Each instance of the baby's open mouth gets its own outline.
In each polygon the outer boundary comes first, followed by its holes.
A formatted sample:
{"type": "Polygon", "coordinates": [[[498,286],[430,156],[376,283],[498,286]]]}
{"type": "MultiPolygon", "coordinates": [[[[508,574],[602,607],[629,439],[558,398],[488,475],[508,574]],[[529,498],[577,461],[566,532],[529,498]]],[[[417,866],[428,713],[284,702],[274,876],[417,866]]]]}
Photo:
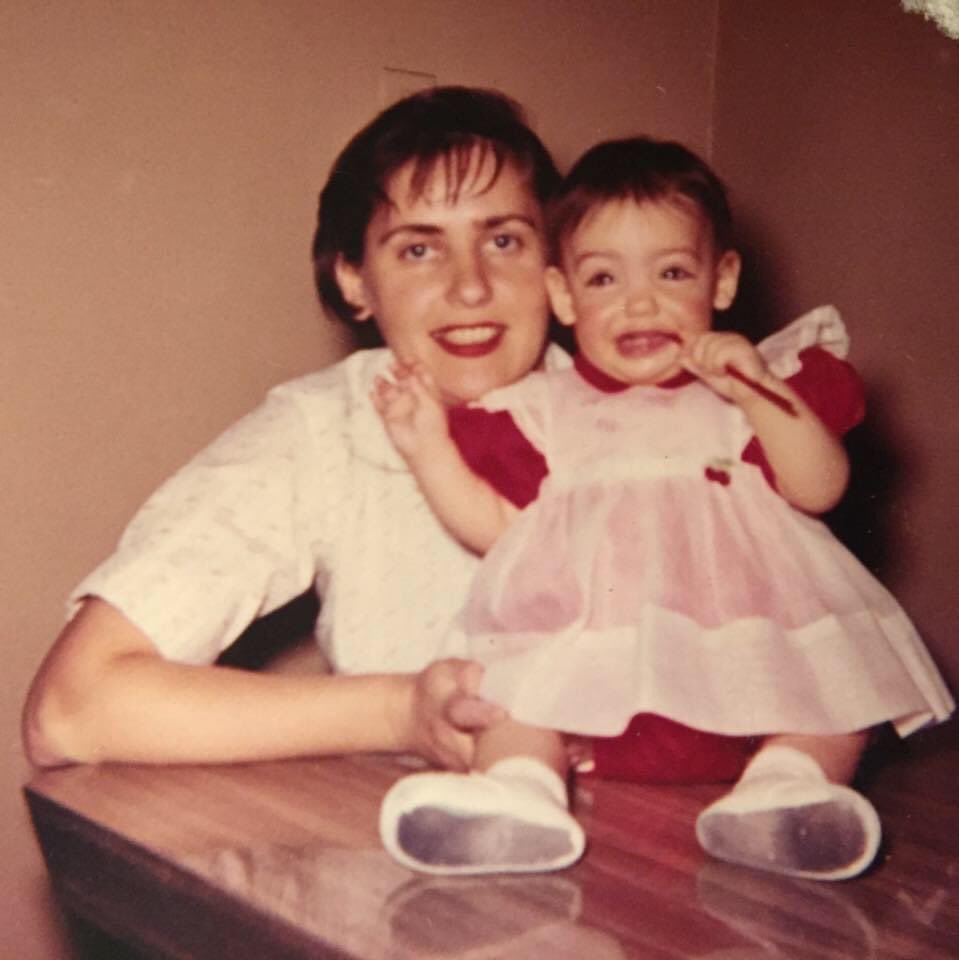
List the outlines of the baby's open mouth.
{"type": "Polygon", "coordinates": [[[681,344],[681,339],[677,334],[671,331],[655,330],[637,330],[624,333],[617,337],[615,342],[619,353],[625,357],[639,357],[651,355],[670,344],[681,344]]]}

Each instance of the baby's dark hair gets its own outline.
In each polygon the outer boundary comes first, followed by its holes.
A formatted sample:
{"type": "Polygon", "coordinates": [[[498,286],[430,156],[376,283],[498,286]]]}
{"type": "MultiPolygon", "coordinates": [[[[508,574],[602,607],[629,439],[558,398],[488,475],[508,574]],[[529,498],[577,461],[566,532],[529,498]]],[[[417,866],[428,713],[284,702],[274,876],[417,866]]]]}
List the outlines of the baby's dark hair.
{"type": "Polygon", "coordinates": [[[689,149],[676,142],[635,137],[598,144],[586,152],[569,172],[549,210],[549,227],[552,263],[560,264],[562,247],[590,211],[610,201],[632,200],[637,203],[675,199],[685,199],[692,202],[711,226],[717,253],[729,249],[732,242],[732,220],[725,189],[721,181],[705,162],[689,149]]]}
{"type": "Polygon", "coordinates": [[[497,91],[452,86],[432,88],[404,98],[380,113],[347,144],[335,162],[320,196],[318,224],[312,250],[317,289],[324,305],[344,322],[356,320],[356,309],[344,299],[333,270],[340,255],[357,267],[363,262],[366,228],[381,205],[389,202],[387,190],[389,178],[409,162],[415,163],[412,190],[422,191],[438,164],[445,170],[450,199],[454,199],[475,167],[469,166],[474,149],[494,158],[492,184],[507,161],[516,166],[541,204],[545,205],[559,187],[559,174],[547,149],[529,127],[520,105],[497,91]]]}

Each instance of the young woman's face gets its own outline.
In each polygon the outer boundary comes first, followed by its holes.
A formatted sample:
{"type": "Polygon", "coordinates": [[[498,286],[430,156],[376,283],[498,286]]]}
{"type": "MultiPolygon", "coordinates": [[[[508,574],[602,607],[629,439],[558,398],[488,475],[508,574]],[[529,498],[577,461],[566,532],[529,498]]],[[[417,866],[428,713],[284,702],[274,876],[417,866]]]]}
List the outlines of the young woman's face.
{"type": "Polygon", "coordinates": [[[379,208],[367,228],[363,263],[357,268],[341,260],[337,265],[337,279],[346,299],[359,309],[359,319],[374,318],[386,342],[400,360],[419,360],[431,371],[447,404],[469,401],[520,378],[537,364],[543,351],[547,329],[548,306],[543,277],[545,261],[541,208],[519,170],[507,162],[492,183],[493,160],[475,155],[455,197],[450,198],[443,164],[438,164],[420,192],[411,191],[412,164],[402,167],[388,183],[389,203],[379,208]]]}
{"type": "Polygon", "coordinates": [[[732,250],[717,257],[709,223],[692,205],[681,201],[637,202],[626,200],[609,202],[589,213],[565,244],[562,273],[550,267],[549,283],[554,309],[562,323],[574,324],[578,347],[592,364],[623,383],[650,384],[666,381],[681,371],[680,356],[684,340],[711,328],[713,310],[728,307],[735,293],[740,260],[732,250]]]}

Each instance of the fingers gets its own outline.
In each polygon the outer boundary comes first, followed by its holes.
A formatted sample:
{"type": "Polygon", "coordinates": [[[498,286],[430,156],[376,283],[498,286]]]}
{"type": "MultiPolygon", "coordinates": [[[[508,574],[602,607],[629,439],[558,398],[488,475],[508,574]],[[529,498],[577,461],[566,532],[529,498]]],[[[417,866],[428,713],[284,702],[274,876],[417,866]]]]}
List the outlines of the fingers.
{"type": "Polygon", "coordinates": [[[459,689],[464,695],[473,696],[478,694],[484,671],[482,665],[475,661],[455,658],[451,658],[450,663],[454,666],[456,683],[459,689]]]}
{"type": "Polygon", "coordinates": [[[749,385],[751,381],[758,382],[767,374],[768,370],[764,358],[750,341],[738,334],[726,332],[709,331],[698,334],[687,335],[679,362],[687,370],[724,398],[740,405],[756,397],[755,387],[749,385]],[[734,370],[735,376],[729,374],[734,370]]]}
{"type": "Polygon", "coordinates": [[[506,710],[483,699],[478,695],[483,674],[483,667],[475,661],[456,660],[451,661],[454,665],[457,689],[447,701],[445,713],[450,723],[459,729],[475,732],[483,729],[506,718],[506,710]]]}
{"type": "Polygon", "coordinates": [[[466,733],[455,733],[451,734],[447,732],[439,736],[434,740],[431,759],[441,767],[454,772],[468,772],[471,766],[475,748],[472,736],[466,733]]]}
{"type": "Polygon", "coordinates": [[[372,389],[370,391],[370,398],[376,410],[381,416],[385,416],[389,408],[392,396],[395,390],[395,385],[382,376],[377,376],[374,380],[372,389]]]}
{"type": "Polygon", "coordinates": [[[483,671],[482,666],[472,661],[450,658],[435,662],[425,669],[420,676],[418,717],[420,753],[448,769],[459,771],[468,769],[472,760],[475,746],[473,734],[505,719],[507,713],[503,709],[482,699],[478,694],[483,671]]]}
{"type": "Polygon", "coordinates": [[[407,390],[379,375],[374,381],[373,387],[370,392],[370,398],[378,414],[387,422],[397,421],[409,417],[413,410],[415,402],[407,390]]]}
{"type": "Polygon", "coordinates": [[[390,365],[389,376],[379,375],[375,377],[370,393],[370,397],[375,409],[382,417],[399,416],[407,416],[418,406],[442,408],[439,390],[432,375],[420,361],[404,361],[396,360],[390,365]]]}
{"type": "Polygon", "coordinates": [[[708,378],[725,377],[726,365],[733,365],[748,375],[756,377],[763,375],[766,368],[764,360],[750,341],[738,334],[725,332],[711,331],[685,338],[681,361],[684,367],[698,376],[708,378]]]}
{"type": "Polygon", "coordinates": [[[447,769],[461,771],[468,769],[474,750],[473,738],[467,730],[459,727],[450,717],[450,704],[453,699],[462,698],[464,691],[463,683],[472,684],[471,671],[463,669],[467,661],[448,659],[432,663],[419,674],[416,683],[412,720],[414,740],[421,755],[447,769]]]}
{"type": "Polygon", "coordinates": [[[450,723],[455,727],[463,731],[477,732],[505,719],[507,715],[504,709],[477,697],[461,695],[452,697],[447,703],[446,715],[450,723]]]}
{"type": "Polygon", "coordinates": [[[378,414],[386,420],[397,420],[410,417],[424,397],[423,387],[416,387],[416,377],[407,370],[394,367],[392,372],[394,379],[379,375],[375,377],[370,394],[370,398],[378,414]]]}

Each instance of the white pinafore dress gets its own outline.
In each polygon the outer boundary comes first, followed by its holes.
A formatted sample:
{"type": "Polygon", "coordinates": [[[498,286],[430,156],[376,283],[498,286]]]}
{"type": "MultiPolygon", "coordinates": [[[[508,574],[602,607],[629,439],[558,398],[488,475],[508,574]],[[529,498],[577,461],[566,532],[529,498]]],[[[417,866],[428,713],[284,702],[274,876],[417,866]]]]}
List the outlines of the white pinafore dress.
{"type": "MultiPolygon", "coordinates": [[[[892,596],[820,521],[793,508],[769,486],[760,469],[739,459],[752,434],[740,410],[697,381],[675,389],[637,386],[617,393],[601,392],[571,369],[533,375],[484,399],[484,408],[509,411],[550,467],[538,499],[523,511],[483,560],[465,606],[451,632],[449,653],[477,659],[486,666],[482,694],[523,722],[568,732],[604,736],[618,735],[637,712],[653,712],[698,729],[729,735],[850,732],[891,720],[902,735],[951,713],[953,700],[911,622],[892,596]]],[[[835,310],[820,307],[760,345],[775,374],[785,378],[799,370],[799,351],[816,343],[843,357],[849,343],[835,310]]]]}

